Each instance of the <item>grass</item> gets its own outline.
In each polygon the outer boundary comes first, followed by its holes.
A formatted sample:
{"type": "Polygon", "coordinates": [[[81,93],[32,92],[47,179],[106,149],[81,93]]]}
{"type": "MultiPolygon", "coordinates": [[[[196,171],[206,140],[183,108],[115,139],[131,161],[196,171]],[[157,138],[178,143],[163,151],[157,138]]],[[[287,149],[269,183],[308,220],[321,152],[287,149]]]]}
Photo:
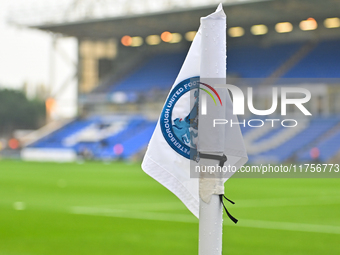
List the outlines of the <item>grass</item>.
{"type": "MultiPolygon", "coordinates": [[[[149,255],[198,254],[198,221],[174,195],[144,173],[138,164],[115,163],[105,164],[96,162],[80,164],[74,163],[41,163],[1,160],[0,165],[0,255],[48,255],[60,254],[67,255],[86,254],[149,255]]],[[[223,242],[223,254],[278,254],[340,254],[339,240],[340,236],[340,179],[258,179],[232,178],[226,184],[226,194],[237,203],[228,207],[231,213],[240,220],[234,227],[225,216],[223,242]]]]}

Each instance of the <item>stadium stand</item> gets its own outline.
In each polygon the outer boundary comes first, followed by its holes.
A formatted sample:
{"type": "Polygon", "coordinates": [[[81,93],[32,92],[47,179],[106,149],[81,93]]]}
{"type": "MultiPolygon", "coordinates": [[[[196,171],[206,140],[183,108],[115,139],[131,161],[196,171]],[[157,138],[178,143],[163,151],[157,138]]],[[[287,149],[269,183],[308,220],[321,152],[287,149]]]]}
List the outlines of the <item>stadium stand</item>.
{"type": "MultiPolygon", "coordinates": [[[[268,47],[254,46],[248,46],[236,47],[228,50],[228,73],[244,78],[263,78],[267,77],[273,72],[301,47],[302,43],[293,43],[295,44],[273,45],[268,47]]],[[[181,52],[179,53],[171,54],[167,53],[163,54],[159,54],[153,57],[134,72],[116,84],[111,85],[108,89],[108,93],[119,92],[136,92],[140,93],[147,92],[153,89],[162,90],[169,90],[175,79],[186,56],[186,52],[181,52]]]]}
{"type": "MultiPolygon", "coordinates": [[[[320,154],[318,158],[318,160],[319,160],[323,162],[327,162],[339,152],[340,148],[340,130],[338,127],[333,133],[331,129],[330,134],[326,134],[323,138],[313,145],[313,147],[318,148],[320,154]]],[[[304,162],[310,161],[313,160],[312,156],[310,152],[311,151],[311,147],[309,147],[304,150],[298,154],[298,160],[304,162]]]]}
{"type": "Polygon", "coordinates": [[[283,76],[283,78],[339,78],[340,76],[339,61],[340,57],[339,40],[322,41],[304,58],[283,76]]]}
{"type": "MultiPolygon", "coordinates": [[[[239,46],[228,49],[228,67],[227,65],[228,74],[242,78],[267,78],[305,45],[301,41],[300,43],[278,44],[267,46],[249,45],[251,46],[239,46]]],[[[128,95],[134,93],[144,94],[154,90],[168,90],[175,79],[186,56],[186,52],[158,54],[152,57],[133,72],[128,75],[115,84],[108,86],[104,91],[108,93],[124,92],[128,95]]],[[[340,75],[338,65],[340,57],[340,50],[338,49],[339,41],[337,40],[319,42],[310,52],[288,70],[281,78],[338,78],[340,75]]],[[[131,97],[133,100],[137,97],[131,97]]]]}
{"type": "Polygon", "coordinates": [[[124,92],[130,92],[132,91],[142,93],[146,93],[153,89],[164,90],[168,90],[173,83],[176,77],[185,58],[186,53],[182,52],[180,53],[170,54],[168,53],[164,54],[160,54],[153,57],[137,70],[124,79],[113,86],[108,92],[115,92],[119,91],[124,92]]]}
{"type": "Polygon", "coordinates": [[[114,159],[118,157],[125,158],[129,158],[146,146],[151,136],[155,126],[155,122],[147,120],[141,116],[134,116],[130,117],[124,116],[117,116],[110,121],[104,118],[98,117],[94,117],[84,120],[75,120],[56,131],[32,144],[27,147],[32,148],[43,148],[74,149],[79,155],[86,151],[95,159],[114,159]],[[97,139],[89,140],[83,135],[90,130],[93,132],[98,134],[104,130],[110,129],[112,125],[116,125],[120,122],[124,122],[125,124],[114,132],[104,134],[102,137],[98,136],[97,139]],[[121,144],[124,149],[123,150],[122,155],[115,155],[113,148],[116,144],[121,144]],[[66,141],[76,137],[78,138],[71,143],[66,141]]]}
{"type": "Polygon", "coordinates": [[[257,139],[254,140],[255,144],[256,143],[262,142],[266,140],[271,139],[277,135],[281,130],[282,132],[283,127],[278,127],[280,128],[273,128],[268,132],[262,136],[257,139]]]}
{"type": "MultiPolygon", "coordinates": [[[[114,159],[119,157],[126,159],[137,153],[147,145],[155,126],[155,122],[146,120],[143,116],[132,116],[123,126],[114,128],[109,132],[93,141],[82,139],[89,133],[98,131],[98,126],[106,124],[101,117],[73,121],[29,146],[33,148],[73,148],[79,155],[84,148],[90,151],[92,156],[97,159],[114,159]],[[121,155],[115,155],[112,148],[118,144],[122,145],[124,149],[121,155]]],[[[293,158],[302,161],[310,160],[309,152],[312,145],[320,148],[320,160],[327,161],[339,151],[340,147],[337,141],[340,137],[340,131],[335,132],[321,140],[322,136],[337,125],[340,119],[332,117],[326,118],[314,118],[297,132],[289,133],[283,128],[267,129],[255,134],[252,128],[246,126],[241,128],[243,135],[251,137],[249,144],[255,150],[250,150],[250,162],[263,158],[271,159],[279,163],[293,158]]],[[[153,90],[168,91],[173,83],[186,56],[186,52],[157,54],[142,63],[143,64],[118,82],[107,87],[104,93],[111,94],[118,92],[141,94],[146,94],[153,90]]],[[[246,46],[239,46],[228,49],[228,73],[243,78],[267,78],[304,46],[303,42],[285,44],[277,44],[265,47],[256,45],[246,46]]],[[[310,51],[284,74],[281,78],[332,78],[340,76],[339,68],[340,51],[338,46],[340,42],[338,40],[318,42],[310,51]]]]}
{"type": "Polygon", "coordinates": [[[65,138],[74,134],[94,123],[94,121],[92,120],[75,120],[46,136],[34,143],[28,146],[28,147],[37,148],[63,148],[64,146],[62,142],[65,138]]]}
{"type": "MultiPolygon", "coordinates": [[[[285,161],[294,156],[295,153],[304,148],[309,153],[312,143],[315,141],[326,133],[334,127],[339,122],[338,118],[328,117],[330,118],[316,118],[312,119],[308,126],[302,132],[283,143],[279,146],[275,148],[251,157],[250,156],[250,161],[265,157],[270,158],[275,161],[280,162],[285,161]]],[[[304,155],[297,158],[299,160],[303,160],[306,152],[302,154],[304,155]]],[[[324,157],[323,160],[328,160],[329,158],[324,157]]],[[[335,145],[333,151],[336,151],[335,145]]],[[[277,139],[274,136],[273,139],[277,139]]],[[[324,153],[328,154],[326,151],[324,153]]]]}
{"type": "Polygon", "coordinates": [[[289,44],[281,44],[264,47],[252,45],[253,46],[245,46],[228,49],[227,68],[228,74],[232,74],[244,78],[265,78],[269,76],[278,68],[304,44],[301,43],[293,43],[289,44]]]}
{"type": "Polygon", "coordinates": [[[138,132],[135,136],[131,137],[122,143],[124,150],[122,157],[124,158],[128,158],[137,153],[147,145],[152,135],[155,128],[155,124],[154,122],[150,122],[145,124],[143,129],[138,132]]]}

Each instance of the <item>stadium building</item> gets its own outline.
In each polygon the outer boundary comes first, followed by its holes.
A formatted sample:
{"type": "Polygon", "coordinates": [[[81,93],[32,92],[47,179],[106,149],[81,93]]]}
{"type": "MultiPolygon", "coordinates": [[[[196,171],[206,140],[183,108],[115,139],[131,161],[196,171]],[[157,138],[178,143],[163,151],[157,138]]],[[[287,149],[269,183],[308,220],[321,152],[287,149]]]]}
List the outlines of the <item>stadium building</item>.
{"type": "MultiPolygon", "coordinates": [[[[25,159],[36,159],[75,160],[78,154],[89,158],[105,160],[141,158],[152,134],[165,99],[179,71],[199,25],[198,19],[212,12],[216,7],[216,1],[194,6],[193,1],[172,2],[153,8],[152,1],[145,1],[145,11],[133,10],[138,4],[133,1],[121,7],[117,2],[117,9],[123,8],[120,14],[114,11],[110,14],[106,7],[93,2],[87,6],[74,5],[69,12],[84,11],[72,19],[62,20],[56,18],[29,25],[29,27],[49,32],[62,37],[75,37],[78,42],[78,62],[77,69],[78,91],[78,118],[74,120],[47,126],[37,131],[32,139],[28,139],[22,153],[25,159]],[[98,8],[103,8],[102,12],[107,11],[106,15],[98,15],[98,8]]],[[[288,129],[280,125],[258,129],[247,125],[241,127],[248,149],[250,162],[257,162],[263,159],[274,162],[318,160],[322,162],[328,162],[338,158],[340,150],[340,118],[338,114],[340,110],[340,21],[339,16],[340,2],[333,0],[293,0],[249,1],[225,0],[224,7],[228,17],[227,66],[228,83],[235,84],[245,91],[248,86],[254,87],[254,105],[262,109],[268,109],[271,104],[270,90],[274,86],[294,86],[307,88],[312,94],[312,98],[306,107],[312,112],[312,117],[305,118],[293,107],[288,109],[290,116],[295,116],[299,121],[298,128],[288,129]]],[[[244,119],[252,118],[251,114],[247,112],[244,119]]]]}

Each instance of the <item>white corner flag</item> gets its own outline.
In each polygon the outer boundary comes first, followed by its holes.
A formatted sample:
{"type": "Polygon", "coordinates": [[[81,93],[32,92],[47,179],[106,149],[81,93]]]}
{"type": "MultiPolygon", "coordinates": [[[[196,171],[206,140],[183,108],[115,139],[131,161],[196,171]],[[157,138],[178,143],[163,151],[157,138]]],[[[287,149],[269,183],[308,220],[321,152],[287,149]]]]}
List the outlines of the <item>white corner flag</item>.
{"type": "MultiPolygon", "coordinates": [[[[152,137],[142,164],[142,168],[145,172],[164,186],[176,195],[197,218],[199,218],[199,203],[200,199],[199,186],[199,178],[191,178],[190,173],[190,151],[196,150],[195,140],[197,137],[197,127],[192,127],[192,113],[198,112],[197,105],[193,99],[193,90],[200,90],[193,78],[201,77],[204,72],[200,69],[208,64],[217,67],[218,64],[207,58],[202,59],[202,51],[212,51],[210,56],[218,56],[222,61],[222,67],[219,71],[220,75],[215,78],[220,78],[226,75],[226,17],[221,4],[220,4],[215,12],[201,19],[201,25],[194,39],[181,69],[168,96],[152,137]],[[203,38],[209,35],[215,36],[211,42],[217,41],[224,47],[224,51],[213,47],[205,47],[203,38]],[[214,27],[218,20],[223,20],[224,24],[223,29],[212,29],[211,34],[204,31],[210,27],[202,24],[203,20],[214,21],[209,23],[214,27]],[[204,66],[200,63],[204,61],[204,66]]],[[[234,169],[239,169],[247,160],[247,155],[239,126],[225,129],[225,135],[221,137],[223,146],[222,153],[231,159],[231,163],[234,169]]],[[[224,93],[226,103],[224,107],[229,107],[230,109],[225,110],[225,118],[237,123],[237,117],[232,114],[232,104],[228,93],[224,93]]]]}

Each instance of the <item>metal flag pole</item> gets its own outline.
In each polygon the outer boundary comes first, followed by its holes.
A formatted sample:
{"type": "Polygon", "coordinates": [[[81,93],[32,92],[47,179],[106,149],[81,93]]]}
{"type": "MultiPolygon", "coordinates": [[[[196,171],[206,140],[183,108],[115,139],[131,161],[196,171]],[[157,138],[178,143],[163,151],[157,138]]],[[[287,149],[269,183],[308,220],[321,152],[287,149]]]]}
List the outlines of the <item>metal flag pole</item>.
{"type": "MultiPolygon", "coordinates": [[[[219,195],[224,193],[224,181],[218,176],[205,176],[201,175],[199,182],[199,192],[200,196],[199,215],[199,255],[222,255],[222,238],[223,210],[219,195]]],[[[201,19],[201,53],[200,82],[204,82],[208,83],[222,81],[225,85],[226,71],[226,16],[222,8],[222,4],[220,4],[215,13],[201,19]]],[[[204,99],[208,108],[203,110],[208,112],[206,116],[199,115],[198,138],[198,151],[205,154],[222,156],[224,149],[224,136],[225,128],[221,125],[212,129],[212,120],[218,118],[224,118],[225,114],[223,107],[217,108],[202,95],[200,98],[200,107],[204,99]]],[[[200,166],[215,166],[219,164],[218,160],[209,159],[201,157],[199,163],[200,166]]],[[[226,92],[220,89],[216,91],[221,95],[226,92]]]]}
{"type": "Polygon", "coordinates": [[[222,222],[223,224],[222,215],[222,206],[218,195],[212,195],[209,204],[200,199],[200,207],[199,214],[200,212],[199,227],[199,255],[222,255],[222,222]]]}

